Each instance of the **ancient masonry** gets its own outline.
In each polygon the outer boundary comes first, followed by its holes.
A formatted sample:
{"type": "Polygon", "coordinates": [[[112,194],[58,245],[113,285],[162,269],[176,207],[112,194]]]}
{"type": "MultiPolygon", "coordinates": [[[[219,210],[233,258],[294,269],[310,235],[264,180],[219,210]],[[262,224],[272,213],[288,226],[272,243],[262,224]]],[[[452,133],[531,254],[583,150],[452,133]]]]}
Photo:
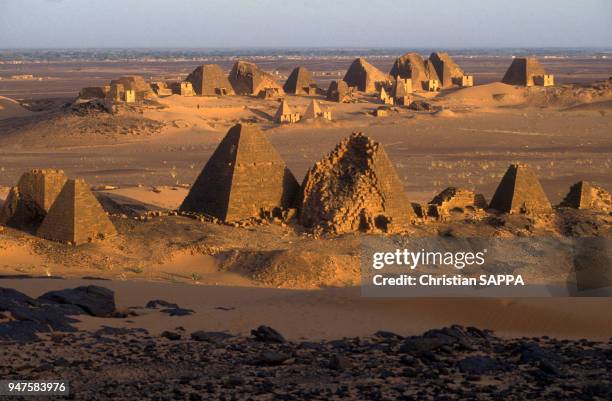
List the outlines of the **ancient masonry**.
{"type": "Polygon", "coordinates": [[[395,104],[394,103],[394,101],[393,97],[389,96],[386,91],[384,87],[381,87],[378,96],[378,100],[384,104],[391,105],[395,104]]]}
{"type": "Polygon", "coordinates": [[[183,211],[207,214],[225,221],[237,221],[259,216],[264,212],[279,208],[291,208],[299,189],[298,183],[276,150],[257,126],[238,124],[230,129],[209,160],[196,180],[180,208],[183,211]]]}
{"type": "Polygon", "coordinates": [[[581,181],[571,186],[569,192],[559,206],[570,207],[578,209],[589,209],[604,212],[608,212],[612,211],[612,196],[609,192],[602,188],[586,181],[581,181]]]}
{"type": "Polygon", "coordinates": [[[330,121],[332,120],[331,111],[325,110],[322,109],[318,101],[313,98],[307,108],[303,118],[304,120],[315,119],[319,119],[319,118],[330,121]]]}
{"type": "Polygon", "coordinates": [[[11,226],[17,228],[35,227],[42,221],[55,201],[67,179],[66,176],[62,170],[40,169],[37,169],[24,173],[21,177],[16,187],[11,188],[7,198],[0,210],[0,224],[11,226]]]}
{"type": "Polygon", "coordinates": [[[138,76],[122,76],[116,80],[112,80],[110,84],[111,86],[116,85],[122,85],[125,90],[130,90],[134,91],[136,100],[150,99],[154,99],[156,96],[150,86],[142,77],[138,76]]]}
{"type": "Polygon", "coordinates": [[[306,175],[301,188],[301,201],[300,222],[307,227],[313,227],[315,231],[337,234],[356,231],[393,233],[406,230],[415,216],[400,179],[382,146],[361,133],[354,133],[348,138],[339,143],[334,150],[311,168],[306,175]]]}
{"type": "Polygon", "coordinates": [[[117,234],[116,230],[98,201],[91,192],[86,182],[80,179],[74,180],[70,179],[64,185],[60,193],[47,214],[37,232],[39,236],[48,239],[77,245],[90,242],[117,234]]]}
{"type": "Polygon", "coordinates": [[[195,92],[191,82],[187,81],[180,81],[182,82],[177,82],[172,84],[173,93],[177,94],[181,96],[185,96],[188,97],[195,96],[195,92]]]}
{"type": "Polygon", "coordinates": [[[501,82],[512,85],[529,86],[537,85],[542,86],[549,86],[554,85],[554,77],[551,75],[546,73],[544,69],[536,58],[530,57],[532,58],[515,58],[508,69],[501,82]]]}
{"type": "Polygon", "coordinates": [[[530,214],[547,213],[552,211],[551,205],[535,173],[527,166],[523,164],[512,164],[509,167],[496,190],[490,203],[489,207],[503,213],[515,213],[530,214]]]}
{"type": "Polygon", "coordinates": [[[151,87],[155,93],[159,96],[168,96],[172,95],[172,90],[168,86],[166,82],[162,81],[159,81],[151,83],[151,87]]]}
{"type": "Polygon", "coordinates": [[[467,76],[463,71],[446,52],[433,52],[430,56],[428,61],[435,69],[442,88],[448,88],[454,85],[463,86],[473,86],[473,79],[471,76],[467,76]],[[471,79],[472,85],[469,84],[471,79]]]}
{"type": "Polygon", "coordinates": [[[299,113],[293,111],[289,105],[286,99],[283,99],[274,117],[274,121],[280,124],[286,123],[290,124],[295,123],[299,121],[301,117],[299,113]]]}
{"type": "Polygon", "coordinates": [[[191,82],[191,83],[196,94],[202,96],[216,96],[233,95],[234,91],[230,83],[226,73],[218,64],[210,64],[199,66],[187,76],[186,81],[191,82]]]}
{"type": "Polygon", "coordinates": [[[261,70],[253,63],[242,61],[237,61],[234,65],[229,76],[229,80],[235,93],[241,95],[258,95],[263,90],[267,88],[276,88],[281,95],[285,94],[282,88],[271,75],[261,70]]]}
{"type": "Polygon", "coordinates": [[[352,96],[351,90],[346,82],[341,80],[342,81],[332,81],[328,89],[326,97],[327,100],[342,103],[350,101],[352,96]]]}
{"type": "Polygon", "coordinates": [[[343,79],[350,87],[356,87],[357,90],[369,93],[376,92],[381,85],[386,84],[390,81],[389,77],[381,71],[369,63],[363,58],[356,58],[350,66],[343,79]]]}
{"type": "MultiPolygon", "coordinates": [[[[395,78],[411,79],[414,89],[421,89],[425,82],[430,79],[426,72],[423,59],[418,53],[407,53],[396,59],[389,74],[395,78]]],[[[432,78],[437,80],[437,76],[432,78]]]]}
{"type": "Polygon", "coordinates": [[[467,189],[454,187],[449,187],[433,198],[428,207],[428,215],[433,217],[444,218],[454,211],[462,213],[469,211],[473,211],[486,208],[486,201],[483,195],[477,194],[473,191],[467,189]]]}
{"type": "Polygon", "coordinates": [[[304,67],[296,67],[292,72],[283,86],[284,92],[299,95],[315,95],[317,90],[317,85],[313,79],[310,71],[304,67]]]}
{"type": "Polygon", "coordinates": [[[412,80],[408,78],[408,79],[398,77],[393,80],[392,93],[393,98],[395,104],[402,105],[409,105],[412,100],[411,92],[412,94],[412,80]]]}

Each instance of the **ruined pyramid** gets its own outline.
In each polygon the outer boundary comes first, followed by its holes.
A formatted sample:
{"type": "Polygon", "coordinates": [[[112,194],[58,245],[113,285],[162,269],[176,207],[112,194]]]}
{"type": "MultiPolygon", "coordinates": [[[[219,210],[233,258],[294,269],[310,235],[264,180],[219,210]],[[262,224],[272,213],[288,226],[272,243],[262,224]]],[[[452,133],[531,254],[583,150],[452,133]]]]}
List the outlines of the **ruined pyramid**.
{"type": "Polygon", "coordinates": [[[381,71],[369,63],[363,58],[357,58],[352,62],[343,79],[348,85],[350,87],[356,87],[358,91],[369,92],[376,92],[378,84],[389,82],[389,77],[381,71]]]}
{"type": "Polygon", "coordinates": [[[9,194],[0,211],[0,224],[6,225],[18,228],[36,227],[44,218],[62,189],[67,178],[62,170],[42,169],[34,169],[22,175],[17,185],[10,190],[9,194]]]}
{"type": "Polygon", "coordinates": [[[509,167],[497,188],[490,203],[489,207],[503,213],[545,213],[553,211],[551,205],[535,173],[527,166],[523,164],[512,164],[509,167]]]}
{"type": "Polygon", "coordinates": [[[316,90],[316,84],[313,79],[310,71],[304,67],[296,67],[292,72],[285,83],[283,87],[284,91],[288,93],[300,95],[309,95],[313,94],[316,90]]]}
{"type": "Polygon", "coordinates": [[[203,213],[227,221],[235,221],[260,216],[262,211],[271,210],[277,207],[288,208],[292,206],[299,188],[296,180],[278,153],[259,128],[253,125],[238,124],[230,129],[206,164],[180,207],[180,211],[203,213]]]}
{"type": "Polygon", "coordinates": [[[429,78],[426,72],[425,65],[422,57],[416,53],[407,53],[396,59],[389,74],[395,78],[399,77],[405,79],[412,79],[412,84],[414,89],[421,89],[424,82],[431,78],[429,78]]]}
{"type": "Polygon", "coordinates": [[[429,205],[428,214],[437,217],[441,217],[449,214],[454,211],[460,212],[473,211],[486,208],[486,202],[484,196],[468,189],[455,187],[448,187],[433,198],[429,205]]]}
{"type": "Polygon", "coordinates": [[[435,68],[437,75],[443,88],[453,87],[454,80],[461,79],[465,74],[463,71],[446,52],[432,52],[429,58],[430,64],[435,68]]]}
{"type": "Polygon", "coordinates": [[[267,88],[277,88],[281,96],[285,93],[282,88],[271,75],[261,70],[256,64],[243,61],[237,61],[234,65],[230,73],[229,80],[235,93],[241,95],[258,95],[260,91],[264,90],[267,88]]]}
{"type": "Polygon", "coordinates": [[[39,236],[48,239],[77,245],[108,237],[117,233],[115,228],[98,201],[91,192],[86,182],[81,179],[74,180],[70,179],[64,185],[60,193],[47,214],[37,232],[39,236]]]}
{"type": "Polygon", "coordinates": [[[140,76],[135,75],[133,76],[123,76],[115,80],[112,80],[110,84],[111,86],[116,85],[122,85],[125,90],[133,90],[135,94],[137,100],[149,99],[153,99],[157,97],[155,93],[152,89],[150,85],[140,76]]]}
{"type": "Polygon", "coordinates": [[[561,206],[570,207],[578,209],[590,209],[605,212],[612,211],[612,196],[609,192],[602,188],[586,181],[581,181],[569,187],[571,188],[560,205],[561,206]]]}
{"type": "Polygon", "coordinates": [[[327,91],[326,100],[333,101],[341,103],[348,102],[351,97],[351,92],[348,85],[345,81],[337,81],[333,80],[330,84],[327,91]]]}
{"type": "Polygon", "coordinates": [[[339,143],[333,151],[308,170],[301,189],[301,202],[300,221],[304,226],[313,228],[317,231],[337,234],[355,231],[394,233],[404,231],[410,224],[415,215],[409,202],[402,183],[382,146],[361,133],[355,133],[339,143]]]}
{"type": "Polygon", "coordinates": [[[186,81],[191,83],[196,94],[203,96],[228,95],[234,94],[234,91],[225,72],[218,64],[209,64],[200,66],[199,66],[187,76],[186,81]]]}
{"type": "Polygon", "coordinates": [[[510,66],[502,79],[502,82],[510,85],[533,86],[534,84],[534,76],[542,76],[546,74],[544,69],[536,58],[531,57],[529,58],[514,58],[510,66]]]}

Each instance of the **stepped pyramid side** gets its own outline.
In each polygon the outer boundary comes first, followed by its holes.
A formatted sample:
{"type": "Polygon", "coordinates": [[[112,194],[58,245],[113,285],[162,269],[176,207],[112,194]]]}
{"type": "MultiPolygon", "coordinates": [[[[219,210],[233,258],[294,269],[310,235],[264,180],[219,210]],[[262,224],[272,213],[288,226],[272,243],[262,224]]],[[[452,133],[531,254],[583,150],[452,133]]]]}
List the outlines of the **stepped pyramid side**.
{"type": "Polygon", "coordinates": [[[255,64],[243,61],[237,61],[234,65],[229,76],[229,80],[235,93],[241,95],[257,95],[263,90],[270,88],[275,88],[279,91],[279,95],[284,95],[284,92],[282,88],[271,75],[263,71],[255,64]]]}
{"type": "Polygon", "coordinates": [[[502,82],[510,85],[533,86],[534,84],[534,76],[542,76],[546,74],[544,69],[536,58],[515,58],[512,62],[502,79],[502,82]]]}
{"type": "Polygon", "coordinates": [[[117,234],[114,226],[84,180],[68,180],[36,233],[43,238],[63,242],[69,242],[78,245],[117,234]]]}
{"type": "Polygon", "coordinates": [[[256,126],[238,124],[230,129],[203,169],[180,208],[185,211],[204,213],[226,221],[234,221],[259,216],[262,210],[269,210],[277,207],[286,208],[291,207],[298,190],[297,182],[276,150],[256,126]]]}
{"type": "Polygon", "coordinates": [[[571,188],[561,203],[560,206],[564,206],[579,209],[591,209],[604,212],[608,212],[612,210],[612,195],[604,189],[598,186],[585,181],[581,181],[569,187],[571,188]]]}
{"type": "Polygon", "coordinates": [[[357,87],[358,91],[369,92],[375,92],[377,89],[377,84],[381,83],[385,83],[389,81],[388,76],[362,58],[355,59],[347,71],[343,79],[350,87],[357,87]]]}
{"type": "Polygon", "coordinates": [[[514,164],[509,167],[496,190],[490,203],[489,207],[503,213],[544,213],[552,211],[552,207],[537,177],[533,171],[525,165],[519,164],[514,164]]]}
{"type": "Polygon", "coordinates": [[[296,67],[292,72],[285,83],[283,88],[286,93],[299,94],[311,94],[311,88],[316,88],[316,85],[313,79],[310,71],[304,67],[296,67]]]}
{"type": "Polygon", "coordinates": [[[34,169],[23,174],[15,188],[11,190],[11,202],[5,202],[0,212],[0,224],[9,225],[18,228],[25,228],[25,227],[39,224],[47,213],[61,191],[64,184],[67,178],[62,170],[42,169],[34,169]]]}
{"type": "Polygon", "coordinates": [[[186,81],[191,83],[196,94],[204,96],[227,95],[234,94],[234,91],[226,73],[218,64],[209,64],[197,67],[196,69],[187,76],[186,81]]]}
{"type": "Polygon", "coordinates": [[[339,143],[332,152],[314,165],[308,172],[302,185],[300,220],[304,226],[336,234],[354,231],[368,231],[399,232],[406,229],[415,216],[396,171],[381,145],[371,140],[363,134],[357,133],[339,143]]]}

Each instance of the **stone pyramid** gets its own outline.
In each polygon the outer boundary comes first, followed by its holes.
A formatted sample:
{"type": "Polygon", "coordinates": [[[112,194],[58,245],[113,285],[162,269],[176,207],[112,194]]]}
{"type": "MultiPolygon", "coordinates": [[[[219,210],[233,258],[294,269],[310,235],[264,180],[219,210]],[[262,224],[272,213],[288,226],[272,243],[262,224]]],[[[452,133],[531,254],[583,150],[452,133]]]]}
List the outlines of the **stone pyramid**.
{"type": "Polygon", "coordinates": [[[356,87],[358,91],[369,92],[375,92],[377,89],[377,84],[381,83],[385,83],[389,81],[388,76],[378,69],[369,63],[363,58],[357,58],[352,62],[343,79],[350,87],[356,87]]]}
{"type": "Polygon", "coordinates": [[[262,210],[270,210],[277,207],[288,208],[292,206],[299,189],[297,182],[278,153],[259,128],[253,125],[238,124],[230,129],[204,167],[181,206],[179,210],[206,214],[227,221],[235,221],[260,216],[262,210]]]}
{"type": "Polygon", "coordinates": [[[544,69],[536,58],[531,57],[529,58],[514,58],[510,66],[502,79],[502,82],[510,85],[533,86],[534,84],[533,76],[545,75],[546,73],[544,69]]]}
{"type": "Polygon", "coordinates": [[[463,71],[446,52],[434,52],[429,56],[429,61],[435,69],[443,88],[453,87],[453,79],[461,79],[465,74],[463,71]]]}
{"type": "Polygon", "coordinates": [[[321,107],[318,101],[314,99],[312,99],[306,110],[306,111],[303,117],[304,120],[314,119],[321,118],[331,120],[331,111],[324,111],[321,107]]]}
{"type": "Polygon", "coordinates": [[[78,245],[117,234],[116,230],[99,202],[91,192],[86,182],[82,179],[70,180],[66,182],[61,191],[36,233],[43,238],[78,245]]]}
{"type": "Polygon", "coordinates": [[[440,77],[438,75],[433,63],[429,59],[424,62],[425,72],[426,75],[428,80],[436,80],[440,81],[440,77]]]}
{"type": "Polygon", "coordinates": [[[42,169],[34,169],[22,175],[16,187],[11,188],[9,194],[0,211],[0,223],[17,228],[37,227],[44,218],[59,194],[67,178],[62,170],[42,169]]]}
{"type": "Polygon", "coordinates": [[[243,61],[237,61],[234,65],[230,73],[229,80],[235,93],[241,95],[258,95],[260,91],[264,90],[267,88],[277,88],[281,96],[285,93],[282,88],[271,75],[261,70],[256,64],[243,61]]]}
{"type": "Polygon", "coordinates": [[[551,205],[535,173],[527,166],[523,164],[512,164],[509,167],[496,190],[490,203],[489,207],[503,213],[545,213],[553,211],[551,205]]]}
{"type": "Polygon", "coordinates": [[[280,123],[293,123],[299,121],[300,117],[299,113],[293,112],[286,99],[283,99],[276,113],[274,118],[275,122],[280,123]]]}
{"type": "Polygon", "coordinates": [[[349,101],[351,97],[351,93],[347,83],[344,81],[337,81],[333,80],[328,87],[326,99],[330,101],[333,101],[341,103],[349,101]]]}
{"type": "Polygon", "coordinates": [[[404,231],[410,224],[415,215],[406,194],[402,183],[382,146],[361,133],[354,133],[348,138],[340,142],[332,152],[314,165],[307,173],[301,188],[301,202],[300,221],[304,226],[313,228],[318,231],[336,234],[355,231],[394,233],[404,231]]]}
{"type": "Polygon", "coordinates": [[[405,79],[412,79],[413,89],[421,88],[423,82],[429,79],[426,73],[425,66],[423,59],[418,53],[407,53],[396,59],[392,67],[390,75],[396,78],[399,77],[405,79]]]}
{"type": "Polygon", "coordinates": [[[234,91],[226,73],[218,64],[209,64],[200,66],[199,66],[187,76],[186,81],[191,83],[196,94],[205,96],[226,95],[234,94],[234,91]]]}
{"type": "Polygon", "coordinates": [[[605,212],[612,211],[612,196],[609,192],[602,188],[586,181],[581,181],[569,187],[571,188],[560,205],[561,206],[570,207],[578,209],[590,209],[605,212]]]}
{"type": "Polygon", "coordinates": [[[316,88],[316,84],[312,77],[312,75],[310,71],[304,67],[296,67],[292,72],[285,83],[283,87],[284,91],[287,93],[302,95],[306,95],[311,94],[311,88],[316,88]]]}

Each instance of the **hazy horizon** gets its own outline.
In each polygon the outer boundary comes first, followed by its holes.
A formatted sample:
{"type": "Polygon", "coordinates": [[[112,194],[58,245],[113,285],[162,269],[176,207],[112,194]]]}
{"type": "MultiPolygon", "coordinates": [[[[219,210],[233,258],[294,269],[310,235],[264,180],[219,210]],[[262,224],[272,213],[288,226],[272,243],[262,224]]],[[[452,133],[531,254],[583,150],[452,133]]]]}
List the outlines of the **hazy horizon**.
{"type": "Polygon", "coordinates": [[[296,1],[266,0],[236,0],[231,3],[219,0],[183,0],[172,2],[161,0],[93,0],[86,2],[74,0],[0,0],[0,49],[212,49],[251,48],[446,48],[609,48],[612,44],[612,2],[608,0],[586,0],[580,3],[568,0],[534,3],[528,0],[492,1],[465,0],[461,2],[438,0],[416,2],[396,0],[367,1],[363,0],[337,0],[331,3],[324,0],[296,1]]]}

